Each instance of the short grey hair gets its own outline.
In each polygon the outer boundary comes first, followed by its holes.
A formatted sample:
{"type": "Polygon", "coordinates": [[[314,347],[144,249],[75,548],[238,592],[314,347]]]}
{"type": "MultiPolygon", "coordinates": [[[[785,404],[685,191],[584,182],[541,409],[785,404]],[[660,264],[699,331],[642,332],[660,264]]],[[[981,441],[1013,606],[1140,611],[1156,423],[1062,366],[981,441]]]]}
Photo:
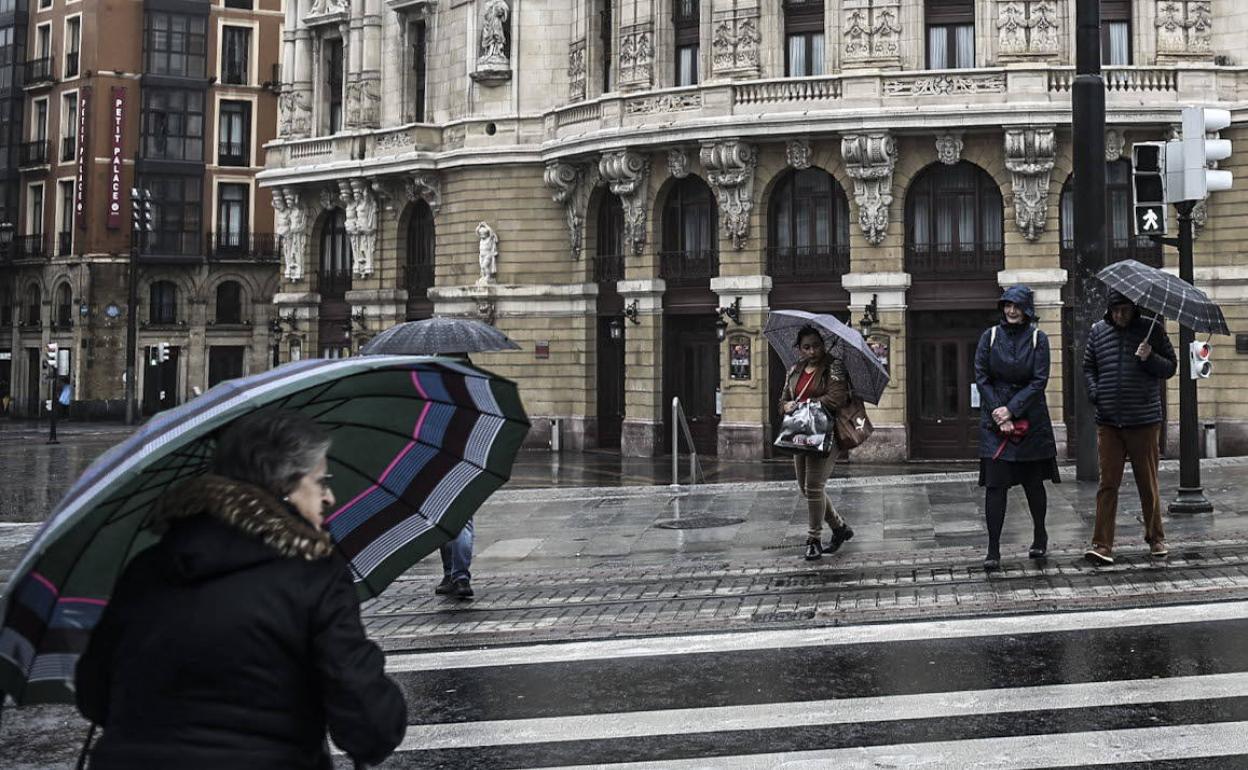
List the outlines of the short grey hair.
{"type": "Polygon", "coordinates": [[[212,465],[213,472],[224,477],[258,486],[279,497],[283,497],[293,491],[301,478],[312,472],[331,446],[331,438],[324,428],[306,415],[292,410],[264,409],[243,417],[226,427],[219,438],[212,465]]]}

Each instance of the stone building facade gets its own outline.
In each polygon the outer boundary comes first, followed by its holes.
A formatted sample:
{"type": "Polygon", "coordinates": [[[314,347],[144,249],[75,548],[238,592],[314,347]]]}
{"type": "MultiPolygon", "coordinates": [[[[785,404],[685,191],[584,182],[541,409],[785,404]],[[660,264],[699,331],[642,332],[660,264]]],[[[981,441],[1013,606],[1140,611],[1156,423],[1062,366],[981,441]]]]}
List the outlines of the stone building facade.
{"type": "Polygon", "coordinates": [[[0,221],[15,225],[11,243],[0,247],[0,380],[12,397],[12,416],[33,417],[42,412],[52,383],[43,362],[47,344],[56,343],[61,351],[60,375],[73,385],[76,417],[119,417],[124,411],[132,186],[152,192],[153,231],[144,240],[134,278],[137,284],[137,399],[146,414],[171,406],[222,380],[269,368],[274,360],[269,331],[279,255],[268,194],[259,195],[255,178],[264,163],[263,145],[276,135],[280,0],[154,0],[114,3],[97,0],[22,0],[19,16],[26,60],[11,80],[23,99],[16,132],[22,140],[10,157],[18,178],[15,195],[0,197],[0,221]],[[151,348],[162,341],[172,346],[169,361],[159,367],[149,364],[151,348]]]}
{"type": "MultiPolygon", "coordinates": [[[[271,190],[284,245],[282,286],[276,297],[282,358],[348,355],[381,328],[434,313],[484,317],[522,344],[524,351],[480,356],[479,362],[520,382],[540,442],[558,428],[564,448],[614,447],[637,457],[668,451],[671,397],[680,397],[699,447],[736,460],[767,455],[782,370],[760,333],[769,308],[798,308],[869,321],[871,337],[893,378],[881,403],[871,411],[878,435],[856,452],[878,459],[973,457],[978,410],[971,359],[980,331],[993,320],[1002,286],[1031,285],[1054,350],[1049,398],[1061,442],[1065,442],[1073,316],[1068,285],[1073,227],[1069,183],[1072,167],[1073,0],[361,0],[297,0],[286,5],[280,126],[260,182],[271,190]]],[[[1248,166],[1248,116],[1239,107],[1247,83],[1248,9],[1230,0],[1106,0],[1102,5],[1108,108],[1106,133],[1110,256],[1175,266],[1175,256],[1130,233],[1131,143],[1170,137],[1184,104],[1231,107],[1237,153],[1223,167],[1248,166]]],[[[1221,301],[1233,330],[1248,333],[1248,261],[1243,248],[1248,192],[1217,193],[1200,212],[1196,281],[1221,301]]],[[[1200,384],[1202,420],[1218,423],[1222,452],[1248,451],[1247,355],[1217,339],[1216,375],[1200,384]]]]}

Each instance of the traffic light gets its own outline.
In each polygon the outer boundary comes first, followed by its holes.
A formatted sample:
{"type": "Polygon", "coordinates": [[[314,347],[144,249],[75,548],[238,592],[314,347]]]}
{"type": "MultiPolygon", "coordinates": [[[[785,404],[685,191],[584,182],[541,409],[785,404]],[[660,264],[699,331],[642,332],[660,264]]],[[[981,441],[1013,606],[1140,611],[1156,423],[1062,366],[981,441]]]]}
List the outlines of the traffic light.
{"type": "Polygon", "coordinates": [[[1165,174],[1166,144],[1162,142],[1143,142],[1132,145],[1134,213],[1135,233],[1140,236],[1155,235],[1164,235],[1167,231],[1166,208],[1166,179],[1165,174]]]}
{"type": "Polygon", "coordinates": [[[157,346],[157,354],[156,359],[158,363],[163,363],[169,361],[169,344],[166,342],[160,342],[157,346]]]}
{"type": "Polygon", "coordinates": [[[58,367],[58,361],[59,347],[58,343],[47,343],[46,348],[46,355],[45,364],[55,372],[58,367]]]}
{"type": "Polygon", "coordinates": [[[1181,139],[1168,142],[1165,158],[1167,202],[1198,201],[1206,199],[1209,193],[1228,190],[1234,185],[1231,171],[1209,169],[1207,164],[1228,158],[1232,151],[1231,141],[1224,139],[1208,139],[1207,134],[1219,132],[1231,124],[1231,116],[1228,110],[1185,106],[1182,111],[1182,126],[1181,139]]]}
{"type": "Polygon", "coordinates": [[[1212,364],[1211,360],[1212,346],[1209,342],[1193,341],[1189,346],[1189,350],[1191,379],[1201,379],[1210,377],[1212,372],[1212,364]]]}
{"type": "Polygon", "coordinates": [[[149,191],[134,187],[131,191],[132,215],[133,228],[137,231],[153,232],[154,226],[154,205],[149,191]]]}

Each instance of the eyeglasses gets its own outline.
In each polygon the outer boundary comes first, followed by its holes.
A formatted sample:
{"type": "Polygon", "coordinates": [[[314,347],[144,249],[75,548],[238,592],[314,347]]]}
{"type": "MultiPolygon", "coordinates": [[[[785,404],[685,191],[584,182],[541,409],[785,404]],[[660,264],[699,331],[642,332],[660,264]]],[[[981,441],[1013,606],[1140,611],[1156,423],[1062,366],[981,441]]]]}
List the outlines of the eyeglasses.
{"type": "Polygon", "coordinates": [[[333,479],[333,474],[325,474],[319,479],[318,479],[317,483],[323,491],[330,491],[330,486],[329,482],[333,479]]]}

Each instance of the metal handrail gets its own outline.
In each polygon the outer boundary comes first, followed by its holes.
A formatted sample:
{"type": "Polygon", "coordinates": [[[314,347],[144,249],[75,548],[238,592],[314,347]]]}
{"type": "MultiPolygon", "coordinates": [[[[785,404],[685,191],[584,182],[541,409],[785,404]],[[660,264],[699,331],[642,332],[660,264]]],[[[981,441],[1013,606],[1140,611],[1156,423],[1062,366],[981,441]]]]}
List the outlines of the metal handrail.
{"type": "Polygon", "coordinates": [[[679,436],[682,430],[690,452],[690,485],[697,485],[699,476],[705,484],[706,478],[698,459],[696,447],[685,414],[681,405],[679,397],[673,397],[672,404],[672,480],[671,487],[676,488],[680,487],[678,470],[679,456],[679,436]]]}

